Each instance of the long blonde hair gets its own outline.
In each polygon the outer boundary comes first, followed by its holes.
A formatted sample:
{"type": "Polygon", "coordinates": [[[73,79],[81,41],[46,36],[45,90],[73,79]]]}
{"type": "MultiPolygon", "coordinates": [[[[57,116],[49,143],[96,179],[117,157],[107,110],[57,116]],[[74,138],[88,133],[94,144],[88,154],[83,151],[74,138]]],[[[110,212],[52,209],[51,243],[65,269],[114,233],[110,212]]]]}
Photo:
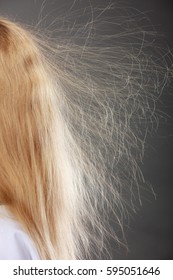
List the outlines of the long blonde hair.
{"type": "MultiPolygon", "coordinates": [[[[69,32],[70,38],[57,37],[57,42],[51,41],[47,33],[44,38],[22,26],[4,18],[0,18],[0,203],[5,204],[20,222],[33,240],[42,259],[76,259],[96,257],[98,253],[104,251],[106,236],[111,233],[118,241],[118,235],[110,229],[109,222],[112,213],[117,226],[122,227],[123,215],[127,204],[133,204],[133,194],[132,187],[136,186],[137,193],[140,183],[144,182],[138,163],[141,161],[146,133],[144,128],[146,123],[152,123],[154,118],[154,104],[165,82],[167,74],[163,66],[143,51],[145,42],[138,34],[145,34],[136,29],[130,34],[128,29],[125,33],[110,35],[112,42],[108,36],[96,35],[90,24],[86,25],[78,32],[69,32]],[[96,45],[90,45],[91,42],[79,40],[85,38],[87,26],[94,33],[89,35],[97,40],[96,45]],[[134,45],[130,47],[129,39],[134,40],[134,45]],[[131,194],[131,199],[127,198],[127,189],[131,194]],[[163,79],[158,78],[161,72],[163,79]],[[140,124],[143,128],[139,129],[140,124]]],[[[148,41],[146,46],[150,48],[148,41]]]]}

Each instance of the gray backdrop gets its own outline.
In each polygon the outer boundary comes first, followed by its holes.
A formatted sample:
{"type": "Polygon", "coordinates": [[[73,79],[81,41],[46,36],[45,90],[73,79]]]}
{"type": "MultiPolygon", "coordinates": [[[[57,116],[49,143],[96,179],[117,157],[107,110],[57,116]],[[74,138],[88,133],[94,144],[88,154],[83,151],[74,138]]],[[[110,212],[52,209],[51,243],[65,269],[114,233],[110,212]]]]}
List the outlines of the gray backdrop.
{"type": "MultiPolygon", "coordinates": [[[[173,259],[173,233],[172,204],[173,190],[172,186],[173,178],[173,173],[172,169],[173,163],[173,147],[172,143],[173,137],[173,112],[173,97],[165,92],[162,97],[164,111],[168,113],[170,117],[166,122],[164,121],[160,123],[158,131],[153,137],[148,140],[148,145],[144,160],[144,164],[142,168],[146,179],[153,185],[157,196],[156,200],[152,197],[143,197],[143,206],[138,208],[137,214],[131,214],[129,227],[126,230],[127,241],[129,248],[129,252],[122,248],[117,248],[116,244],[112,241],[113,254],[113,258],[118,259],[173,259]]],[[[120,1],[112,0],[112,2],[118,3],[122,6],[129,6],[141,11],[147,13],[156,30],[160,32],[165,36],[161,39],[167,43],[171,49],[173,46],[173,2],[168,0],[149,0],[151,1],[138,0],[120,1]]],[[[0,0],[0,15],[16,18],[16,20],[31,24],[36,24],[43,0],[0,0]]],[[[50,17],[56,17],[56,11],[65,4],[70,7],[75,2],[72,0],[47,0],[45,3],[44,14],[50,13],[50,17]]],[[[76,0],[74,5],[82,7],[85,2],[88,6],[88,0],[84,1],[76,0]]],[[[109,2],[105,0],[91,0],[92,5],[103,3],[105,4],[109,2]]]]}

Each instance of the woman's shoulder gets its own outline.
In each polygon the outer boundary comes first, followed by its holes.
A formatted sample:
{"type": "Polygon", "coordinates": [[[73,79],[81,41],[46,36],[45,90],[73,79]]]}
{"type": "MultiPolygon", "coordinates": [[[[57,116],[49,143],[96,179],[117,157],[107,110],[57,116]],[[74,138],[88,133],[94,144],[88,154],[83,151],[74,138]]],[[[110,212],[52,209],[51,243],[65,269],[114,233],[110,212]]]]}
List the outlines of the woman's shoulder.
{"type": "Polygon", "coordinates": [[[33,242],[23,229],[19,222],[17,222],[7,210],[5,206],[1,205],[0,206],[0,259],[3,260],[28,260],[35,259],[35,260],[39,259],[39,256],[33,242]]]}

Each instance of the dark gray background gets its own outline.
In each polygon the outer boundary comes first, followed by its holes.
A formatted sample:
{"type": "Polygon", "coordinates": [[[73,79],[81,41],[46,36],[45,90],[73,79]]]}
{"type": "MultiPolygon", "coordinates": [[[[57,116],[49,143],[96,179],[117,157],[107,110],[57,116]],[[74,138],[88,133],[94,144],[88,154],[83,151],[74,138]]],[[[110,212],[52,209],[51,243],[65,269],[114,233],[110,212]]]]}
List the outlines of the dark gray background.
{"type": "MultiPolygon", "coordinates": [[[[153,185],[157,197],[156,201],[152,195],[150,198],[142,198],[143,204],[140,208],[139,206],[136,214],[131,214],[129,227],[126,230],[126,234],[129,250],[128,254],[124,248],[117,249],[116,245],[112,241],[113,253],[113,258],[118,259],[173,259],[173,221],[172,216],[173,190],[172,186],[173,180],[173,147],[172,143],[173,139],[173,109],[173,97],[166,91],[171,91],[171,87],[163,93],[162,100],[164,104],[162,109],[167,112],[170,117],[166,122],[161,120],[157,134],[148,140],[148,146],[146,152],[142,169],[146,179],[153,185]]],[[[173,47],[173,1],[169,0],[152,0],[148,1],[140,0],[118,1],[112,0],[113,3],[118,3],[123,7],[131,7],[142,12],[146,12],[152,23],[157,31],[161,32],[164,36],[162,40],[167,42],[170,49],[173,47]]],[[[0,15],[12,17],[19,21],[31,24],[37,22],[38,17],[43,0],[0,0],[0,15]]],[[[56,16],[56,11],[65,4],[72,5],[74,0],[67,0],[63,1],[47,0],[45,4],[44,14],[51,12],[50,15],[56,16]]],[[[107,5],[109,1],[99,0],[91,1],[92,5],[96,5],[102,3],[107,5]]],[[[85,2],[87,6],[89,1],[83,1],[77,0],[75,5],[81,7],[85,2]]]]}

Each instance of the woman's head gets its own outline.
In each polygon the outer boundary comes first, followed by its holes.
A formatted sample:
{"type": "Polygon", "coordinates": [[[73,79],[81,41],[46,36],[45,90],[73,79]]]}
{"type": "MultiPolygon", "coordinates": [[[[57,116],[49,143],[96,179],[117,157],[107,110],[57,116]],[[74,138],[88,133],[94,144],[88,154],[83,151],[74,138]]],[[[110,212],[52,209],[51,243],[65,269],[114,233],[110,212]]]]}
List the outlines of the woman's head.
{"type": "Polygon", "coordinates": [[[20,184],[17,189],[18,181],[21,181],[20,177],[22,177],[22,169],[31,164],[29,159],[30,155],[29,148],[29,126],[31,122],[32,100],[34,99],[34,95],[33,91],[36,86],[36,80],[38,80],[38,71],[34,71],[40,66],[33,62],[35,56],[39,56],[36,53],[33,42],[24,30],[15,24],[4,19],[0,19],[0,24],[0,88],[1,97],[0,110],[0,116],[1,128],[0,132],[1,152],[0,154],[1,158],[1,185],[2,190],[0,195],[1,199],[1,203],[5,203],[6,200],[15,203],[15,199],[17,200],[19,195],[18,190],[20,192],[20,196],[22,196],[23,188],[20,189],[20,184]],[[9,188],[9,183],[15,184],[9,188]],[[23,153],[21,150],[24,148],[23,153]]]}
{"type": "MultiPolygon", "coordinates": [[[[32,35],[18,25],[5,19],[0,19],[0,131],[0,203],[5,204],[13,211],[35,241],[40,254],[44,258],[64,258],[74,257],[73,249],[68,251],[68,246],[61,251],[62,242],[59,243],[62,237],[58,237],[58,234],[62,235],[65,226],[67,231],[70,225],[66,225],[66,213],[70,207],[71,201],[63,203],[68,197],[68,192],[64,189],[61,192],[61,184],[67,183],[65,187],[68,191],[68,178],[72,175],[65,173],[69,162],[62,162],[62,158],[66,159],[66,152],[64,148],[64,133],[65,127],[61,119],[53,80],[46,60],[39,49],[32,35]],[[63,217],[60,216],[63,211],[63,217]]],[[[70,243],[68,239],[71,239],[71,231],[63,242],[70,243]]]]}

